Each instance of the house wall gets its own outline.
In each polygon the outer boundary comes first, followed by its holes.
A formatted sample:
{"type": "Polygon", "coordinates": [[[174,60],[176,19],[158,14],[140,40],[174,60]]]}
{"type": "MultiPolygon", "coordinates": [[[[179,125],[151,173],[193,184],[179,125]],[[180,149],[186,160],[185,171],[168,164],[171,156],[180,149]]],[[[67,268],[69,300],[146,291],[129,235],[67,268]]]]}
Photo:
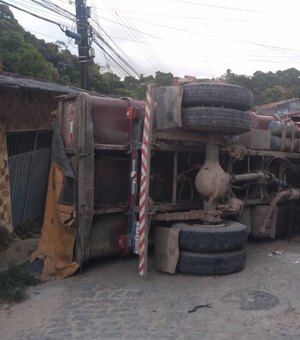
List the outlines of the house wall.
{"type": "Polygon", "coordinates": [[[6,227],[9,231],[13,231],[12,212],[12,198],[10,188],[10,183],[7,146],[7,133],[20,131],[53,129],[51,112],[57,109],[57,101],[55,98],[60,94],[53,92],[45,91],[37,89],[0,87],[0,225],[6,227]]]}
{"type": "Polygon", "coordinates": [[[25,89],[5,88],[0,88],[0,121],[5,126],[6,132],[14,131],[44,129],[52,128],[52,121],[51,112],[57,109],[57,100],[54,98],[58,95],[54,92],[48,92],[36,89],[31,89],[23,88],[25,89]]]}

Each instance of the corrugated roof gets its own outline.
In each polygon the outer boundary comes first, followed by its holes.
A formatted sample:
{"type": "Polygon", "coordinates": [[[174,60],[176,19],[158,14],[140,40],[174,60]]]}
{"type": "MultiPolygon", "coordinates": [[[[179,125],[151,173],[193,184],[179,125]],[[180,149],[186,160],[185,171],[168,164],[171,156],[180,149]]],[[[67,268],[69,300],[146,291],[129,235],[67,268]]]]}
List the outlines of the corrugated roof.
{"type": "Polygon", "coordinates": [[[22,78],[9,76],[0,74],[0,87],[23,88],[39,89],[40,90],[55,92],[60,93],[75,93],[83,90],[75,88],[74,88],[55,83],[49,82],[40,81],[28,78],[22,78]]]}
{"type": "Polygon", "coordinates": [[[299,98],[290,98],[292,99],[288,99],[279,101],[266,104],[259,105],[258,104],[257,109],[268,109],[277,108],[278,106],[290,103],[297,102],[299,101],[299,98]]]}

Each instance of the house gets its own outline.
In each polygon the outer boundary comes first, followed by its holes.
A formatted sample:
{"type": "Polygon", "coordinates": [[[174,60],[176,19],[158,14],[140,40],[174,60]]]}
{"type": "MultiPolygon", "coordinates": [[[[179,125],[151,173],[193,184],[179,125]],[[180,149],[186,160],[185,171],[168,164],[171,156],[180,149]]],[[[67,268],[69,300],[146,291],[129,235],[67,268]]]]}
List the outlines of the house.
{"type": "Polygon", "coordinates": [[[38,219],[42,220],[43,216],[50,159],[52,132],[52,121],[51,112],[57,108],[56,97],[63,94],[79,92],[79,89],[48,82],[16,77],[6,73],[0,73],[0,225],[5,227],[12,232],[18,225],[31,222],[38,219]]]}

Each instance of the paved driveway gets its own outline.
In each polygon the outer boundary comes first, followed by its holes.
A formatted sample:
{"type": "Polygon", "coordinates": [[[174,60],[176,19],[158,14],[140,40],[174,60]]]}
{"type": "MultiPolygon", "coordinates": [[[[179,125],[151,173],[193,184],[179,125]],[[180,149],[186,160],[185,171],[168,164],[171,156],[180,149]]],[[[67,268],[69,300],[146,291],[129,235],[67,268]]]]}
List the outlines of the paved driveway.
{"type": "Polygon", "coordinates": [[[221,277],[202,277],[183,275],[169,275],[155,271],[151,259],[149,275],[143,279],[137,275],[137,258],[131,258],[102,260],[89,266],[85,271],[65,280],[54,281],[30,288],[30,299],[20,304],[0,309],[0,339],[164,339],[205,339],[209,340],[262,339],[300,339],[300,244],[283,241],[275,242],[253,243],[248,244],[248,262],[245,270],[239,273],[221,277]]]}

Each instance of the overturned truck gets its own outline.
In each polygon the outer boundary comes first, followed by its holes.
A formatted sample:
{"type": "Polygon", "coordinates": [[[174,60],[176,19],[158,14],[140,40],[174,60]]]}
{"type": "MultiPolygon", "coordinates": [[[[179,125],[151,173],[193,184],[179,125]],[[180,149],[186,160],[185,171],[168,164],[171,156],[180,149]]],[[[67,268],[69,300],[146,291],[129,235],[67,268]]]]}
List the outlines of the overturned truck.
{"type": "Polygon", "coordinates": [[[260,115],[250,111],[253,106],[253,95],[248,89],[221,83],[205,83],[198,82],[176,86],[155,88],[148,86],[146,103],[126,98],[111,98],[91,96],[87,94],[68,95],[60,98],[54,137],[44,224],[38,250],[34,253],[34,258],[43,260],[43,277],[64,277],[70,275],[91,258],[119,254],[135,253],[139,255],[139,273],[143,276],[147,271],[148,244],[154,244],[157,269],[172,273],[176,272],[204,275],[228,274],[242,270],[246,262],[246,243],[249,235],[259,238],[274,238],[283,234],[297,231],[297,217],[300,193],[300,134],[295,116],[270,114],[260,115]]]}

